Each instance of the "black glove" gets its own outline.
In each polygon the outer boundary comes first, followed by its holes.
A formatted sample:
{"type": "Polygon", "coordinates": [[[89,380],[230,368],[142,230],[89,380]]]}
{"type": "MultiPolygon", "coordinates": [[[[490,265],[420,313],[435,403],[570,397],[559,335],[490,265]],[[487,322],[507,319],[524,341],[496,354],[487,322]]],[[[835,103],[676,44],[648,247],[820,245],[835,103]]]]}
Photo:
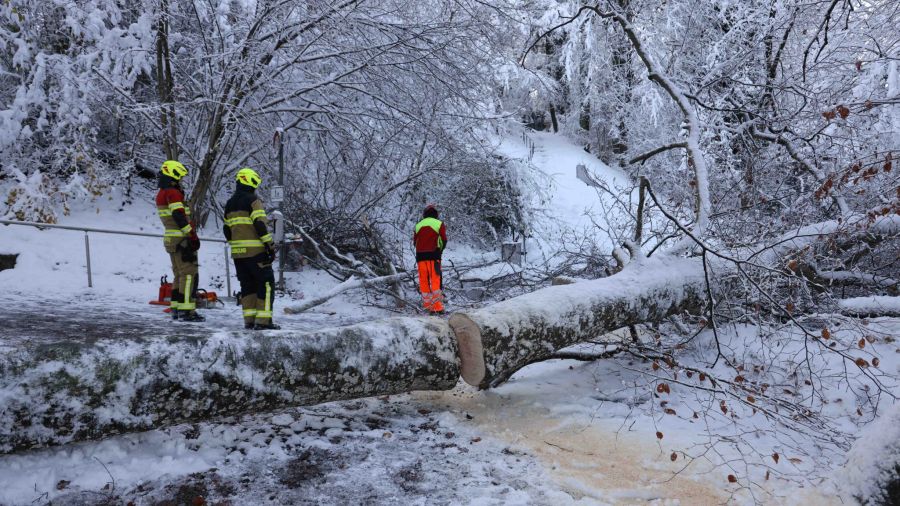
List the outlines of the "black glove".
{"type": "Polygon", "coordinates": [[[265,251],[267,256],[270,263],[274,262],[276,258],[276,250],[274,246],[270,244],[265,244],[265,251]]]}
{"type": "Polygon", "coordinates": [[[192,251],[198,251],[200,248],[200,241],[195,231],[192,231],[189,237],[189,244],[192,251]]]}

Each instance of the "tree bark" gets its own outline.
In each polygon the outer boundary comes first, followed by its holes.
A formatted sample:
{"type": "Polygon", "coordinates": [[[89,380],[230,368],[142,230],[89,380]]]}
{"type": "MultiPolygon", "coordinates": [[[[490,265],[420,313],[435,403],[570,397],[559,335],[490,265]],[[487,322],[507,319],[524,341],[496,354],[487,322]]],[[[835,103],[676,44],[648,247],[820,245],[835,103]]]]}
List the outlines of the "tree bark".
{"type": "Polygon", "coordinates": [[[622,272],[606,278],[574,284],[553,286],[474,311],[452,315],[449,323],[458,341],[462,377],[468,383],[483,389],[492,388],[504,382],[524,366],[549,356],[563,348],[598,337],[620,328],[648,321],[658,321],[668,316],[688,310],[698,311],[703,304],[706,286],[702,261],[661,257],[630,264],[622,272]]]}
{"type": "Polygon", "coordinates": [[[86,341],[84,337],[34,345],[0,354],[0,453],[97,438],[119,433],[147,430],[169,425],[338,400],[401,393],[416,390],[449,390],[458,383],[459,373],[456,346],[446,322],[438,318],[397,318],[311,332],[278,331],[262,333],[211,333],[206,337],[177,338],[159,337],[145,339],[137,335],[128,340],[104,338],[86,341]]]}

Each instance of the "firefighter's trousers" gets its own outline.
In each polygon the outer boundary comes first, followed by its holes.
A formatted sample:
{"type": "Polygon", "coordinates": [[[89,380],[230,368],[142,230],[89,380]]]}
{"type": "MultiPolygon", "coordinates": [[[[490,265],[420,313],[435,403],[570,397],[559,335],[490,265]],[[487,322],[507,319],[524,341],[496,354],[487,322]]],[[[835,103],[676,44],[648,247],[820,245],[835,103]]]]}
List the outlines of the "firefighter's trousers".
{"type": "Polygon", "coordinates": [[[187,246],[178,245],[170,255],[174,275],[170,307],[174,310],[187,311],[194,311],[196,307],[195,294],[198,284],[198,257],[197,252],[192,250],[187,246]]]}
{"type": "Polygon", "coordinates": [[[235,269],[241,288],[241,302],[245,324],[250,325],[256,324],[265,325],[272,323],[272,311],[274,299],[274,273],[271,262],[266,254],[264,253],[248,258],[234,258],[235,269]]]}
{"type": "Polygon", "coordinates": [[[429,311],[436,312],[440,312],[444,311],[442,288],[441,260],[423,260],[417,262],[418,267],[420,291],[422,295],[424,308],[429,311]]]}

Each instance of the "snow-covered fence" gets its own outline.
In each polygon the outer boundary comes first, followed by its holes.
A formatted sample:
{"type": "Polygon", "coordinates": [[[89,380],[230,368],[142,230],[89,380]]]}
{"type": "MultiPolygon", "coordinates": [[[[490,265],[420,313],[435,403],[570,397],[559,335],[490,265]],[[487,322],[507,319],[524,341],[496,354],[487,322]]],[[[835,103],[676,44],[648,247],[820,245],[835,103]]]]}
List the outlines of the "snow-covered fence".
{"type": "MultiPolygon", "coordinates": [[[[118,230],[84,227],[33,222],[13,220],[0,220],[0,224],[5,225],[12,225],[27,226],[37,228],[41,230],[46,229],[58,229],[74,231],[80,231],[84,233],[85,254],[87,279],[89,288],[93,287],[89,233],[100,233],[107,234],[163,238],[164,234],[158,234],[143,232],[118,230]]],[[[229,295],[231,294],[230,257],[227,240],[214,238],[202,237],[201,241],[206,242],[221,243],[225,244],[224,248],[227,290],[229,295]]]]}
{"type": "Polygon", "coordinates": [[[528,136],[527,132],[523,131],[522,136],[523,143],[525,144],[527,151],[527,156],[526,158],[528,162],[532,162],[536,149],[534,141],[528,136]]]}

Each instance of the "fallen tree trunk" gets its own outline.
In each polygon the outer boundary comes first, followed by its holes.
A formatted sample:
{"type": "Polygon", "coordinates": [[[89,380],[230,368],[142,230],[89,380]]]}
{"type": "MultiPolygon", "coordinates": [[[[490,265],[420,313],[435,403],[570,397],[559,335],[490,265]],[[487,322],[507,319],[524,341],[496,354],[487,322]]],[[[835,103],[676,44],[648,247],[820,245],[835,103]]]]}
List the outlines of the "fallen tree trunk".
{"type": "Polygon", "coordinates": [[[55,341],[0,347],[0,453],[102,437],[112,434],[146,430],[176,424],[332,401],[421,390],[448,390],[456,385],[460,377],[483,388],[494,387],[531,362],[549,358],[562,348],[598,337],[625,326],[659,319],[702,305],[705,286],[702,263],[696,259],[653,258],[633,263],[620,273],[603,279],[547,288],[468,313],[452,315],[449,324],[441,318],[397,318],[310,332],[284,330],[261,333],[224,332],[166,337],[157,330],[156,337],[113,338],[117,324],[91,328],[89,336],[83,336],[76,325],[60,325],[74,335],[54,337],[55,341]]]}
{"type": "Polygon", "coordinates": [[[622,327],[650,321],[658,321],[668,316],[688,310],[698,311],[707,297],[703,266],[699,259],[662,258],[631,263],[620,273],[606,278],[567,285],[553,286],[471,312],[454,314],[449,321],[458,342],[463,380],[484,390],[499,385],[524,366],[549,356],[558,350],[608,333],[622,327]]]}
{"type": "Polygon", "coordinates": [[[205,421],[214,418],[338,400],[421,390],[448,390],[457,384],[459,376],[456,346],[445,321],[438,318],[398,318],[306,333],[286,331],[259,333],[211,333],[207,338],[98,339],[77,339],[28,346],[0,354],[0,453],[102,437],[116,433],[141,431],[179,423],[205,421]]]}
{"type": "Polygon", "coordinates": [[[867,297],[858,297],[839,300],[837,301],[839,312],[846,315],[871,318],[878,317],[896,317],[900,316],[900,297],[892,296],[871,296],[867,297]]]}

